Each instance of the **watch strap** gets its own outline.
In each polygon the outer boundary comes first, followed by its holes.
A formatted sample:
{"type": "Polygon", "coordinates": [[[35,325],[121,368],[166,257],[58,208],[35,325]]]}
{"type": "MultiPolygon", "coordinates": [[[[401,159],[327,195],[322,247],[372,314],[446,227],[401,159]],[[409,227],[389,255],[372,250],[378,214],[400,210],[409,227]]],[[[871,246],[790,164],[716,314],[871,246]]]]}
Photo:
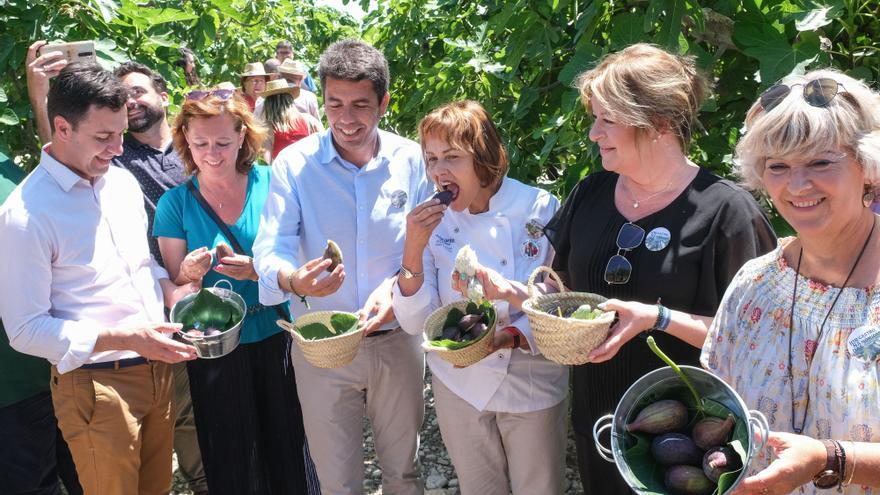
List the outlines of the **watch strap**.
{"type": "Polygon", "coordinates": [[[407,279],[411,279],[417,277],[423,276],[424,272],[423,271],[419,272],[413,272],[404,266],[402,264],[400,267],[400,273],[403,277],[407,279]]]}
{"type": "Polygon", "coordinates": [[[832,440],[823,440],[822,442],[826,449],[826,463],[823,469],[813,477],[813,483],[817,488],[824,489],[828,489],[838,485],[841,477],[841,453],[838,444],[832,440]]]}

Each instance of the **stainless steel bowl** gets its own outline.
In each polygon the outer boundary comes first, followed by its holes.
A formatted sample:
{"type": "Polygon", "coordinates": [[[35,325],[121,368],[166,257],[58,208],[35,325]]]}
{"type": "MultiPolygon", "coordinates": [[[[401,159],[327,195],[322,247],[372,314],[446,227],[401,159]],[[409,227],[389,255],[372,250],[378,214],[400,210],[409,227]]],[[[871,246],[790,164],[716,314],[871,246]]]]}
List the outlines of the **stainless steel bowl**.
{"type": "MultiPolygon", "coordinates": [[[[233,351],[239,345],[241,327],[247,312],[247,307],[245,302],[239,294],[231,290],[231,284],[225,280],[220,280],[214,286],[205,289],[233,304],[241,311],[242,317],[234,326],[216,335],[199,337],[188,335],[182,331],[177,332],[181,338],[194,346],[197,354],[200,358],[211,359],[222,357],[233,351]],[[218,287],[221,282],[229,285],[229,289],[218,287]]],[[[170,322],[179,323],[177,315],[191,305],[197,293],[193,293],[183,297],[172,307],[170,314],[170,322]]]]}
{"type": "MultiPolygon", "coordinates": [[[[644,485],[635,475],[627,463],[624,454],[628,447],[625,425],[635,419],[636,413],[635,408],[648,396],[660,396],[670,390],[686,387],[680,377],[669,367],[664,367],[646,374],[629,387],[620,400],[614,413],[602,417],[594,423],[593,434],[595,445],[601,457],[610,462],[615,463],[622,477],[635,493],[645,493],[644,485]],[[607,447],[600,442],[600,435],[610,428],[611,448],[607,447]]],[[[738,417],[745,421],[748,431],[747,459],[739,476],[729,489],[736,487],[746,475],[750,462],[764,446],[770,429],[767,421],[763,414],[758,411],[749,409],[736,391],[718,377],[700,368],[689,366],[679,366],[702,397],[722,404],[738,417]]]]}

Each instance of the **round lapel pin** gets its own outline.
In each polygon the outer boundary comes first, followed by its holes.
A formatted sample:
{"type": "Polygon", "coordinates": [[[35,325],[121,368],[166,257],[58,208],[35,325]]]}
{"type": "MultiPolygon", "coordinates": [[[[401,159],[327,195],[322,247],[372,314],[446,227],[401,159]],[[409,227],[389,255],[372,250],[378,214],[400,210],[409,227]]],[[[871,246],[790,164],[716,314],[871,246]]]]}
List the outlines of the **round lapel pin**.
{"type": "Polygon", "coordinates": [[[648,233],[645,240],[645,245],[648,250],[656,252],[665,248],[669,245],[671,238],[671,234],[669,230],[663,227],[657,227],[648,233]]]}

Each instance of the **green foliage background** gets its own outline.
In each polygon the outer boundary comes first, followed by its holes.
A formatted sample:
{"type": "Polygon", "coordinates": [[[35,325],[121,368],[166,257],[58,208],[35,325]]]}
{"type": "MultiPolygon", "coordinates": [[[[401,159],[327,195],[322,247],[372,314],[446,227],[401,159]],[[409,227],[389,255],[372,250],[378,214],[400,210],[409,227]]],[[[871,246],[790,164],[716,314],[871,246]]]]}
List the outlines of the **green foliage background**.
{"type": "MultiPolygon", "coordinates": [[[[246,61],[270,57],[276,40],[290,38],[304,62],[314,65],[322,49],[337,39],[359,35],[387,54],[392,72],[392,104],[383,126],[412,137],[420,118],[434,107],[453,99],[470,98],[486,104],[509,143],[513,177],[542,185],[563,196],[583,176],[600,165],[596,148],[587,140],[588,119],[571,84],[577,73],[592,66],[601,56],[635,42],[651,42],[694,57],[715,83],[714,97],[704,106],[692,152],[695,161],[723,175],[729,175],[729,155],[738,137],[745,111],[761,91],[789,72],[831,66],[872,83],[880,76],[880,49],[875,45],[880,35],[880,4],[875,0],[723,0],[711,1],[673,0],[587,1],[555,0],[486,0],[481,2],[446,0],[383,0],[364,19],[362,24],[332,9],[294,0],[210,0],[178,1],[88,0],[32,3],[21,0],[0,0],[0,23],[6,27],[0,37],[0,70],[4,74],[0,99],[0,152],[28,159],[37,146],[27,100],[23,64],[27,46],[35,39],[98,39],[102,59],[110,64],[131,57],[157,68],[177,88],[183,87],[182,74],[173,65],[179,44],[194,48],[200,60],[203,81],[229,80],[246,61]]],[[[369,10],[369,0],[360,0],[361,8],[369,10]]]]}

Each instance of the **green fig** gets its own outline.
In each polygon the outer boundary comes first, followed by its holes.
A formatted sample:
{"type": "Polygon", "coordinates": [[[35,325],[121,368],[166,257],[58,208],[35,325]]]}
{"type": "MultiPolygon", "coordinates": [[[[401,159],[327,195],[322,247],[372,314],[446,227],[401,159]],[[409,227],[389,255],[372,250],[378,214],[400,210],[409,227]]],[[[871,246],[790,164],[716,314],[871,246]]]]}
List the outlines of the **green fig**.
{"type": "Polygon", "coordinates": [[[688,418],[687,407],[682,403],[675,400],[661,400],[647,406],[641,410],[634,421],[626,425],[626,430],[630,432],[642,432],[655,435],[665,433],[682,429],[687,424],[688,418]]]}
{"type": "Polygon", "coordinates": [[[701,466],[703,459],[703,451],[696,446],[691,438],[683,434],[677,433],[668,433],[657,436],[653,440],[651,446],[651,452],[656,462],[665,466],[684,465],[701,466]]]}
{"type": "Polygon", "coordinates": [[[714,483],[704,475],[702,469],[692,466],[681,465],[668,468],[665,474],[665,486],[673,493],[677,495],[709,495],[713,493],[716,487],[714,483]]]}
{"type": "Polygon", "coordinates": [[[713,447],[725,444],[735,424],[735,417],[731,414],[725,419],[714,417],[708,417],[696,423],[692,430],[692,437],[695,444],[703,450],[707,450],[713,447]]]}
{"type": "Polygon", "coordinates": [[[702,466],[704,474],[713,482],[717,483],[721,475],[728,472],[736,471],[742,468],[742,462],[740,457],[733,449],[723,446],[710,448],[705,454],[702,461],[702,466]]]}

